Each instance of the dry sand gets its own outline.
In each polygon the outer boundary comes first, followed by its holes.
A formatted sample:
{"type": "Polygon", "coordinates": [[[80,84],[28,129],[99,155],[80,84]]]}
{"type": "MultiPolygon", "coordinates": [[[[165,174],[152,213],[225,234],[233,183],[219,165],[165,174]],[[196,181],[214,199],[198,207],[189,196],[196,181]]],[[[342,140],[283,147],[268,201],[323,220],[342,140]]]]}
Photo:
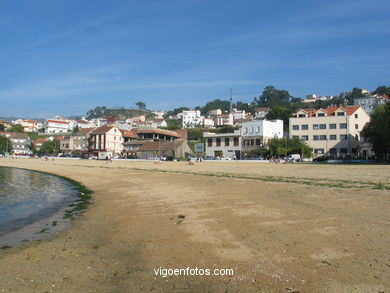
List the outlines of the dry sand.
{"type": "Polygon", "coordinates": [[[203,162],[190,166],[183,162],[114,162],[110,164],[100,161],[66,160],[47,161],[32,159],[0,159],[0,166],[13,166],[43,171],[66,176],[79,181],[94,191],[93,203],[85,213],[72,223],[71,227],[55,234],[44,240],[0,251],[0,292],[226,292],[388,292],[390,285],[390,191],[376,189],[390,184],[390,166],[291,165],[231,162],[203,162]],[[175,276],[164,278],[155,275],[153,269],[164,268],[234,268],[234,276],[175,276]],[[178,215],[185,215],[185,220],[178,224],[178,215]]]}

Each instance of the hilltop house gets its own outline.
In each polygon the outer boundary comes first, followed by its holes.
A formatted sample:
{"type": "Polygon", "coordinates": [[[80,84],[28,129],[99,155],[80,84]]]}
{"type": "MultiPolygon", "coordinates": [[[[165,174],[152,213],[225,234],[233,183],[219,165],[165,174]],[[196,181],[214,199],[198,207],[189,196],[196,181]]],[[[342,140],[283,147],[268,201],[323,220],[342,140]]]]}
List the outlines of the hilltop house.
{"type": "Polygon", "coordinates": [[[35,120],[30,120],[18,119],[11,122],[14,124],[19,124],[23,127],[24,131],[29,132],[38,132],[38,122],[35,120]]]}

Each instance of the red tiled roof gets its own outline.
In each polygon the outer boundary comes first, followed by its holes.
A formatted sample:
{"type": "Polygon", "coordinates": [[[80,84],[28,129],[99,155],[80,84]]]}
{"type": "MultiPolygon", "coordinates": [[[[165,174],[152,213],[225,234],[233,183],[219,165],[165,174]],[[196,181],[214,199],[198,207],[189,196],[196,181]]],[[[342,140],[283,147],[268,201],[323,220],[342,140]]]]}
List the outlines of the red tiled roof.
{"type": "Polygon", "coordinates": [[[322,108],[317,110],[315,109],[301,109],[300,111],[306,112],[307,113],[309,117],[315,117],[315,113],[318,111],[322,110],[326,112],[328,116],[334,116],[334,114],[337,110],[341,109],[345,111],[347,116],[350,116],[356,112],[356,111],[361,107],[357,105],[355,106],[351,106],[343,107],[345,106],[334,107],[330,107],[323,109],[322,108]]]}
{"type": "Polygon", "coordinates": [[[0,132],[0,135],[7,135],[10,137],[8,138],[15,139],[27,139],[28,137],[29,136],[25,133],[9,132],[0,132]]]}
{"type": "Polygon", "coordinates": [[[76,133],[76,135],[84,135],[88,134],[95,129],[93,128],[80,128],[76,133]]]}
{"type": "Polygon", "coordinates": [[[106,133],[111,130],[114,126],[113,126],[103,125],[105,126],[101,126],[95,129],[92,133],[93,134],[97,134],[106,133]]]}
{"type": "Polygon", "coordinates": [[[138,138],[137,135],[130,130],[128,130],[120,129],[121,132],[123,137],[128,137],[137,139],[138,138]]]}
{"type": "Polygon", "coordinates": [[[148,141],[142,144],[142,146],[140,146],[139,151],[173,151],[177,148],[182,144],[185,142],[182,140],[177,140],[175,141],[148,141]]]}
{"type": "Polygon", "coordinates": [[[172,131],[165,130],[159,129],[138,129],[136,130],[137,134],[140,133],[156,133],[170,136],[179,138],[180,137],[176,132],[172,131]]]}
{"type": "Polygon", "coordinates": [[[45,120],[48,122],[55,123],[65,124],[69,124],[69,122],[60,120],[54,120],[49,119],[45,120]]]}

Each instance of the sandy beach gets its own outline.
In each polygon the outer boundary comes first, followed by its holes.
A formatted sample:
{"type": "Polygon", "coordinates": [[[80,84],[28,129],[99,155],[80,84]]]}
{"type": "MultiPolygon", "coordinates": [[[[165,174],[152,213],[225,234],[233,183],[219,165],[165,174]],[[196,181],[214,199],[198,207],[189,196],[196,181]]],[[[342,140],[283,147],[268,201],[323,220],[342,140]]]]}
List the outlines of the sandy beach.
{"type": "Polygon", "coordinates": [[[249,162],[206,162],[189,165],[185,162],[164,162],[160,164],[149,162],[77,160],[6,159],[0,158],[0,166],[9,166],[42,171],[69,177],[80,182],[94,191],[92,205],[66,229],[55,233],[43,240],[0,250],[0,292],[302,292],[387,292],[390,286],[390,190],[382,190],[390,187],[390,166],[273,164],[249,162]],[[187,267],[209,269],[234,269],[234,275],[222,276],[156,276],[153,270],[161,268],[181,269],[187,267]]]}

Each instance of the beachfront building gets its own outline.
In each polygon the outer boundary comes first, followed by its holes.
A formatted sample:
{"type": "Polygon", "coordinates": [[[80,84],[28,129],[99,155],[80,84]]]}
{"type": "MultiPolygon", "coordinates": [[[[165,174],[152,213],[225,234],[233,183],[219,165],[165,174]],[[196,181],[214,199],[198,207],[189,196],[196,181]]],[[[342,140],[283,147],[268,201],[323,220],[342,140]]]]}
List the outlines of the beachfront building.
{"type": "Polygon", "coordinates": [[[38,132],[38,123],[36,120],[24,119],[17,119],[12,121],[13,124],[16,125],[18,124],[22,126],[25,132],[38,132]]]}
{"type": "Polygon", "coordinates": [[[247,152],[251,150],[258,149],[264,147],[268,142],[270,140],[274,138],[283,138],[283,120],[257,120],[242,122],[241,124],[242,148],[243,152],[247,152]]]}
{"type": "Polygon", "coordinates": [[[334,157],[347,157],[345,156],[355,157],[361,155],[360,146],[360,140],[361,132],[364,127],[370,120],[370,116],[365,112],[361,106],[351,106],[345,107],[341,106],[339,107],[330,107],[318,110],[312,109],[303,109],[299,111],[289,120],[290,124],[290,138],[295,137],[305,140],[308,145],[313,148],[313,152],[315,157],[324,155],[334,157]]]}
{"type": "Polygon", "coordinates": [[[60,142],[60,151],[63,153],[73,153],[77,152],[84,153],[88,152],[88,141],[90,133],[95,129],[93,128],[80,128],[77,132],[71,135],[64,136],[64,137],[60,142]]]}
{"type": "Polygon", "coordinates": [[[179,138],[180,138],[180,136],[177,132],[166,130],[154,128],[142,128],[134,130],[139,140],[175,140],[179,138]]]}
{"type": "Polygon", "coordinates": [[[26,133],[6,132],[0,132],[0,135],[9,138],[12,145],[12,153],[19,154],[29,154],[32,152],[31,149],[31,141],[29,137],[26,133]]]}
{"type": "Polygon", "coordinates": [[[89,135],[89,140],[88,138],[90,152],[97,154],[100,152],[104,152],[111,155],[118,154],[122,153],[123,147],[123,140],[122,133],[118,127],[112,126],[104,125],[93,130],[89,135]]]}
{"type": "Polygon", "coordinates": [[[148,159],[158,157],[188,158],[193,153],[185,140],[180,139],[173,141],[144,141],[137,151],[138,158],[144,159],[148,159]]]}
{"type": "Polygon", "coordinates": [[[206,131],[203,135],[206,141],[205,155],[218,158],[240,159],[242,150],[241,137],[241,130],[235,130],[234,133],[229,133],[219,134],[207,132],[206,131]]]}

